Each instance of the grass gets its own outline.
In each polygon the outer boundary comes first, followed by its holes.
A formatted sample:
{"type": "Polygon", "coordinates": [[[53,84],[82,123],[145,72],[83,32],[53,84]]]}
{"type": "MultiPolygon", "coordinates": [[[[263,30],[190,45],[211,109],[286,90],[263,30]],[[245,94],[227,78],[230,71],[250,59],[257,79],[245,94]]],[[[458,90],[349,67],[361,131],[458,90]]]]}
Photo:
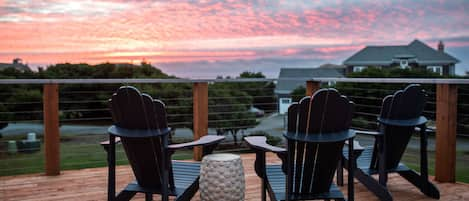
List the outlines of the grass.
{"type": "MultiPolygon", "coordinates": [[[[456,181],[467,183],[469,183],[469,153],[462,151],[456,151],[456,181]]],[[[402,160],[406,165],[418,172],[420,172],[420,150],[408,148],[402,160]]],[[[429,163],[428,170],[430,175],[434,175],[435,171],[435,151],[428,151],[428,165],[429,163]]]]}
{"type": "MultiPolygon", "coordinates": [[[[106,154],[103,148],[98,143],[107,139],[106,135],[61,135],[60,154],[60,162],[61,170],[67,170],[108,166],[107,165],[106,160],[106,154]]],[[[40,173],[44,172],[44,147],[42,143],[40,151],[33,153],[19,153],[11,155],[2,152],[0,156],[0,176],[14,175],[32,173],[40,173]]],[[[116,164],[121,165],[128,164],[124,151],[122,146],[116,146],[116,164]]],[[[173,154],[173,159],[182,160],[192,158],[192,150],[181,150],[173,154]]],[[[2,141],[24,139],[24,137],[16,137],[10,138],[3,138],[2,141]]]]}
{"type": "MultiPolygon", "coordinates": [[[[98,143],[107,139],[107,135],[62,135],[60,147],[61,170],[66,170],[87,168],[102,167],[106,167],[106,155],[104,150],[98,143]]],[[[0,176],[34,173],[40,173],[44,172],[44,150],[42,145],[40,151],[33,153],[19,153],[11,155],[6,154],[3,150],[0,150],[0,176]]],[[[456,180],[462,182],[469,183],[469,152],[457,151],[456,176],[456,180]]],[[[413,169],[419,172],[420,164],[420,153],[418,149],[413,149],[409,147],[403,157],[403,162],[413,169]]],[[[116,147],[116,164],[121,165],[128,164],[124,151],[121,145],[116,147]]],[[[183,160],[192,158],[192,150],[180,150],[173,155],[173,159],[183,160]]],[[[434,175],[435,154],[433,150],[428,152],[429,174],[434,175]]],[[[3,137],[1,141],[24,139],[26,136],[3,137]]],[[[189,139],[173,139],[174,143],[181,143],[189,139]]],[[[233,152],[246,153],[244,152],[239,152],[239,148],[232,150],[224,150],[223,152],[233,152]]]]}

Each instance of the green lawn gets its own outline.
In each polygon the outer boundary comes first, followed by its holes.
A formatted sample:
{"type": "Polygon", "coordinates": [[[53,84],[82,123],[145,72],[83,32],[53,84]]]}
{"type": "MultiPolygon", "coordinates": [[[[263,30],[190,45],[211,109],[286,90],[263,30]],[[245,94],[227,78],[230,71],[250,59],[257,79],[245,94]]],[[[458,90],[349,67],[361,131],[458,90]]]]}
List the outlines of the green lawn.
{"type": "MultiPolygon", "coordinates": [[[[87,168],[98,167],[102,167],[106,166],[106,156],[105,152],[99,144],[100,141],[106,140],[107,135],[61,135],[61,169],[65,170],[87,168]]],[[[0,156],[0,176],[13,175],[29,173],[35,173],[44,172],[44,154],[42,145],[41,151],[29,154],[21,153],[10,155],[5,154],[3,150],[0,156]]],[[[456,180],[462,182],[469,183],[469,152],[457,151],[456,180]]],[[[409,148],[404,155],[403,161],[410,167],[419,172],[419,167],[420,159],[418,150],[409,148]]],[[[173,159],[192,159],[192,150],[180,150],[173,155],[173,159]]],[[[128,163],[122,148],[123,147],[118,145],[116,150],[117,154],[117,164],[120,165],[128,163]]],[[[429,174],[434,175],[434,151],[428,151],[429,167],[429,174]]],[[[188,141],[186,139],[174,139],[178,142],[188,141]]],[[[2,141],[11,140],[13,138],[3,138],[2,141]]],[[[15,137],[14,141],[20,139],[25,137],[15,137]]],[[[224,150],[224,152],[229,152],[230,150],[224,150]]],[[[237,152],[240,150],[232,150],[237,152]]]]}
{"type": "MultiPolygon", "coordinates": [[[[61,138],[60,150],[61,166],[61,170],[79,169],[83,168],[102,167],[106,166],[106,154],[103,148],[99,144],[100,141],[104,141],[107,136],[103,135],[79,135],[73,136],[63,135],[61,138]]],[[[44,172],[44,149],[42,144],[41,146],[41,150],[34,153],[19,153],[11,155],[4,154],[0,155],[0,176],[13,175],[29,173],[35,173],[44,172]]],[[[116,160],[118,165],[128,164],[125,154],[122,148],[119,144],[116,149],[116,160]]],[[[180,150],[173,155],[173,159],[188,159],[192,158],[192,150],[180,150]]],[[[11,140],[11,138],[6,139],[2,139],[2,141],[7,140],[11,140]]]]}
{"type": "MultiPolygon", "coordinates": [[[[457,151],[456,156],[456,180],[462,182],[469,183],[469,153],[461,151],[457,151]]],[[[420,170],[420,154],[419,150],[409,148],[404,155],[403,162],[411,168],[419,172],[420,170]]],[[[434,175],[435,161],[435,151],[428,151],[428,162],[429,164],[428,169],[430,175],[434,175]]]]}

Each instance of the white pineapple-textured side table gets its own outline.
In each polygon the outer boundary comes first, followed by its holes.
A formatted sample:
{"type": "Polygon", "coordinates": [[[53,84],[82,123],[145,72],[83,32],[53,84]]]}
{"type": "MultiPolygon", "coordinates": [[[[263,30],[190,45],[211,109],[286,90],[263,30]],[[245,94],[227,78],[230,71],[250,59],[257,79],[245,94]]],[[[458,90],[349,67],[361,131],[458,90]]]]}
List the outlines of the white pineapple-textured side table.
{"type": "Polygon", "coordinates": [[[245,183],[244,172],[241,159],[239,155],[223,153],[224,154],[212,154],[205,156],[202,160],[199,184],[200,197],[202,201],[243,201],[245,193],[245,183]]]}

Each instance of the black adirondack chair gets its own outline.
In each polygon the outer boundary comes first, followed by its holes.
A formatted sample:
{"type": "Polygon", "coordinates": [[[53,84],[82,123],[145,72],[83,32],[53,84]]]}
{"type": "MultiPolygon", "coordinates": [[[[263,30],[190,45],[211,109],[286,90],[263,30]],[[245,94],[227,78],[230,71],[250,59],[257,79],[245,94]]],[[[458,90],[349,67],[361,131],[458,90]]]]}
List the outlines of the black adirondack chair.
{"type": "MultiPolygon", "coordinates": [[[[341,159],[342,149],[346,141],[349,140],[348,148],[353,150],[353,143],[354,131],[349,129],[351,122],[354,104],[345,97],[340,95],[336,89],[320,89],[311,97],[305,97],[298,103],[293,103],[288,110],[288,127],[284,135],[287,140],[287,149],[267,145],[265,137],[246,137],[245,141],[256,152],[255,171],[262,181],[262,200],[266,201],[266,189],[271,200],[309,200],[324,199],[345,200],[344,195],[332,181],[337,167],[337,163],[341,159]],[[267,151],[276,153],[282,160],[282,165],[266,165],[265,155],[267,151]]],[[[353,201],[353,173],[349,176],[348,199],[353,201]]],[[[352,162],[349,167],[353,166],[352,162]]]]}
{"type": "MultiPolygon", "coordinates": [[[[374,146],[366,147],[358,158],[356,158],[357,163],[355,171],[355,177],[378,197],[382,200],[393,200],[391,195],[387,188],[387,173],[396,172],[418,188],[426,195],[433,198],[439,199],[440,195],[438,190],[428,179],[427,154],[427,140],[426,127],[427,119],[422,114],[426,99],[425,91],[417,84],[408,85],[404,90],[400,90],[384,98],[382,105],[381,113],[377,120],[379,124],[379,132],[373,132],[357,131],[357,134],[362,134],[374,136],[375,140],[374,146]],[[400,162],[411,137],[417,130],[420,135],[420,174],[412,170],[400,162]],[[376,174],[380,175],[378,181],[371,176],[376,174]]],[[[348,161],[348,151],[344,149],[344,161],[348,161]]],[[[338,177],[338,184],[342,184],[341,175],[338,177]]],[[[340,172],[343,168],[339,168],[338,173],[340,175],[340,172]]],[[[344,163],[345,167],[349,163],[344,163]]]]}
{"type": "Polygon", "coordinates": [[[109,141],[101,143],[107,152],[109,172],[108,179],[108,200],[129,200],[138,192],[145,193],[146,200],[152,200],[153,194],[161,194],[162,200],[167,201],[169,196],[176,196],[176,201],[185,200],[190,200],[198,189],[198,180],[200,172],[200,164],[197,162],[191,162],[171,161],[171,155],[176,149],[198,146],[202,145],[204,154],[209,154],[224,137],[218,136],[205,136],[196,141],[182,144],[168,145],[168,136],[170,132],[167,122],[164,103],[146,94],[141,94],[136,88],[129,86],[125,86],[118,89],[109,101],[114,123],[108,130],[109,134],[109,141]],[[121,142],[133,171],[136,181],[129,183],[126,188],[116,196],[115,191],[115,142],[121,142]]]}

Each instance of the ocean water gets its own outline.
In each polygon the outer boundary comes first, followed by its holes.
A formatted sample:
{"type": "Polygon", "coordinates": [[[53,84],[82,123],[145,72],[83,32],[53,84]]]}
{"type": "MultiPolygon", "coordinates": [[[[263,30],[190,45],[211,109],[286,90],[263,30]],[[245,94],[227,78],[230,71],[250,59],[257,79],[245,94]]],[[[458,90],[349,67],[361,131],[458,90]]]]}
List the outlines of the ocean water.
{"type": "Polygon", "coordinates": [[[206,62],[208,61],[192,62],[183,62],[161,63],[152,63],[152,65],[160,69],[164,72],[168,74],[183,78],[204,79],[212,79],[218,76],[227,77],[227,76],[236,77],[241,73],[246,71],[253,72],[261,72],[268,78],[278,78],[279,73],[281,68],[315,68],[325,63],[341,63],[338,61],[333,62],[320,59],[259,59],[255,60],[244,60],[222,61],[206,62]]]}

